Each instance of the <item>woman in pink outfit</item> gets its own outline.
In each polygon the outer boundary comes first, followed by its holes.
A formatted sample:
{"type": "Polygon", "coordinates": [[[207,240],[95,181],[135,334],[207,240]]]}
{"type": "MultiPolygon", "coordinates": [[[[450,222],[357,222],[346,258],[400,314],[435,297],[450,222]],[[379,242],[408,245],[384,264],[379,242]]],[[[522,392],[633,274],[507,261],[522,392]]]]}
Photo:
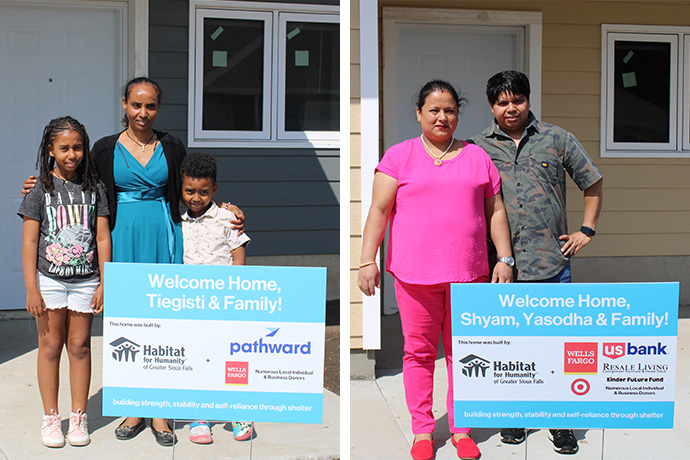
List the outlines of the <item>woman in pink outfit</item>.
{"type": "Polygon", "coordinates": [[[364,229],[358,283],[360,290],[366,295],[373,295],[380,282],[380,274],[375,258],[390,219],[390,232],[386,268],[395,278],[396,297],[400,313],[404,340],[403,377],[408,408],[411,414],[414,439],[411,454],[414,460],[432,459],[434,455],[432,434],[436,426],[432,410],[433,374],[440,333],[442,337],[448,373],[447,409],[452,442],[461,459],[477,459],[480,453],[467,428],[454,427],[452,376],[450,299],[450,283],[465,282],[489,282],[489,272],[486,237],[488,232],[496,248],[500,260],[493,273],[491,282],[512,282],[512,257],[507,218],[500,193],[500,177],[489,156],[480,147],[452,138],[458,122],[458,112],[461,102],[455,89],[447,82],[435,80],[424,85],[418,94],[416,113],[422,129],[422,135],[390,147],[377,167],[374,178],[372,202],[364,229]]]}

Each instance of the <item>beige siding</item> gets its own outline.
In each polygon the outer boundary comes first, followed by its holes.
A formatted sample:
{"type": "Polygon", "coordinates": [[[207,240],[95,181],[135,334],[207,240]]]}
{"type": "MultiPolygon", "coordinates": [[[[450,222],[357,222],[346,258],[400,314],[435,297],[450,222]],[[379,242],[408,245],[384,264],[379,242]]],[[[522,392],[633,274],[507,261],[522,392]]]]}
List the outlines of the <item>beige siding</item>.
{"type": "MultiPolygon", "coordinates": [[[[574,0],[514,1],[441,1],[379,0],[379,6],[456,8],[516,11],[541,11],[543,16],[542,61],[542,117],[544,121],[562,126],[575,134],[604,173],[604,203],[596,238],[581,254],[587,257],[601,257],[690,255],[690,159],[670,159],[600,158],[601,23],[624,24],[690,26],[690,0],[578,1],[574,0]]],[[[352,185],[351,260],[352,274],[359,259],[359,232],[361,227],[359,201],[361,194],[359,179],[360,149],[359,138],[352,134],[352,185]]],[[[361,304],[357,303],[356,275],[352,275],[352,347],[361,346],[361,304]]],[[[575,229],[581,221],[583,204],[580,191],[570,182],[568,206],[570,226],[575,229]]],[[[353,121],[359,119],[359,100],[354,91],[359,89],[359,65],[352,66],[358,72],[351,77],[353,121]]],[[[353,63],[358,63],[358,56],[358,34],[353,34],[353,63]]],[[[358,17],[353,14],[352,23],[357,24],[358,17]]]]}

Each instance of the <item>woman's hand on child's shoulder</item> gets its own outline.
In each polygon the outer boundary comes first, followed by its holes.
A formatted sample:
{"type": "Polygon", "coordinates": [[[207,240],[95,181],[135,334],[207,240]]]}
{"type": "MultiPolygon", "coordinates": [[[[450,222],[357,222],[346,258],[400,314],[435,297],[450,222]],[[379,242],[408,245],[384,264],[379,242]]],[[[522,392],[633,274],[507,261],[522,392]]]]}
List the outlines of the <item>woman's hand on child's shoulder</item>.
{"type": "Polygon", "coordinates": [[[238,234],[244,233],[244,228],[245,216],[242,210],[238,207],[232,204],[228,203],[222,203],[221,206],[226,209],[232,212],[237,218],[236,220],[230,220],[230,223],[233,224],[232,229],[238,230],[238,234]]]}
{"type": "Polygon", "coordinates": [[[30,177],[26,179],[23,184],[23,188],[21,191],[22,196],[24,196],[30,192],[32,188],[34,188],[37,182],[37,180],[36,176],[28,176],[30,177]]]}

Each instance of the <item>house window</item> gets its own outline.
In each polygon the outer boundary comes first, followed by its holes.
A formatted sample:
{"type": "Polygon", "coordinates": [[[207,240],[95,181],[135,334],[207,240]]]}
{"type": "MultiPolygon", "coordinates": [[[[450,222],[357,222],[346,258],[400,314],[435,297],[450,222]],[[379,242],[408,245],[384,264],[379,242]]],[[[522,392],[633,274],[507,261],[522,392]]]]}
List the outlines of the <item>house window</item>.
{"type": "Polygon", "coordinates": [[[191,6],[193,19],[190,28],[190,64],[189,145],[216,147],[338,147],[340,125],[339,114],[339,19],[337,7],[272,3],[195,1],[191,6]]]}
{"type": "Polygon", "coordinates": [[[690,157],[690,101],[688,97],[690,76],[690,28],[643,26],[604,25],[602,41],[602,98],[601,131],[602,157],[690,157]]]}

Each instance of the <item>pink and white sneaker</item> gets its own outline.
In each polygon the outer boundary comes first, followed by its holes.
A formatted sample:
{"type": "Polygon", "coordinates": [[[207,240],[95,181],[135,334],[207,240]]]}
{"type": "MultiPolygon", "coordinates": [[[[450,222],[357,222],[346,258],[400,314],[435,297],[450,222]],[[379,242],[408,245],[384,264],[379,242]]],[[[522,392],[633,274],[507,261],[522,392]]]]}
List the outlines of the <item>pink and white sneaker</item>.
{"type": "Polygon", "coordinates": [[[212,435],[209,423],[206,421],[194,421],[190,426],[190,441],[197,444],[211,444],[213,441],[212,435]]]}
{"type": "Polygon", "coordinates": [[[65,439],[61,429],[61,422],[60,415],[53,409],[51,409],[51,415],[44,415],[41,427],[42,442],[46,447],[59,448],[65,446],[65,439]]]}
{"type": "Polygon", "coordinates": [[[87,446],[90,442],[90,438],[87,425],[87,415],[79,409],[76,413],[72,412],[70,415],[70,419],[67,437],[67,440],[71,446],[87,446]]]}

